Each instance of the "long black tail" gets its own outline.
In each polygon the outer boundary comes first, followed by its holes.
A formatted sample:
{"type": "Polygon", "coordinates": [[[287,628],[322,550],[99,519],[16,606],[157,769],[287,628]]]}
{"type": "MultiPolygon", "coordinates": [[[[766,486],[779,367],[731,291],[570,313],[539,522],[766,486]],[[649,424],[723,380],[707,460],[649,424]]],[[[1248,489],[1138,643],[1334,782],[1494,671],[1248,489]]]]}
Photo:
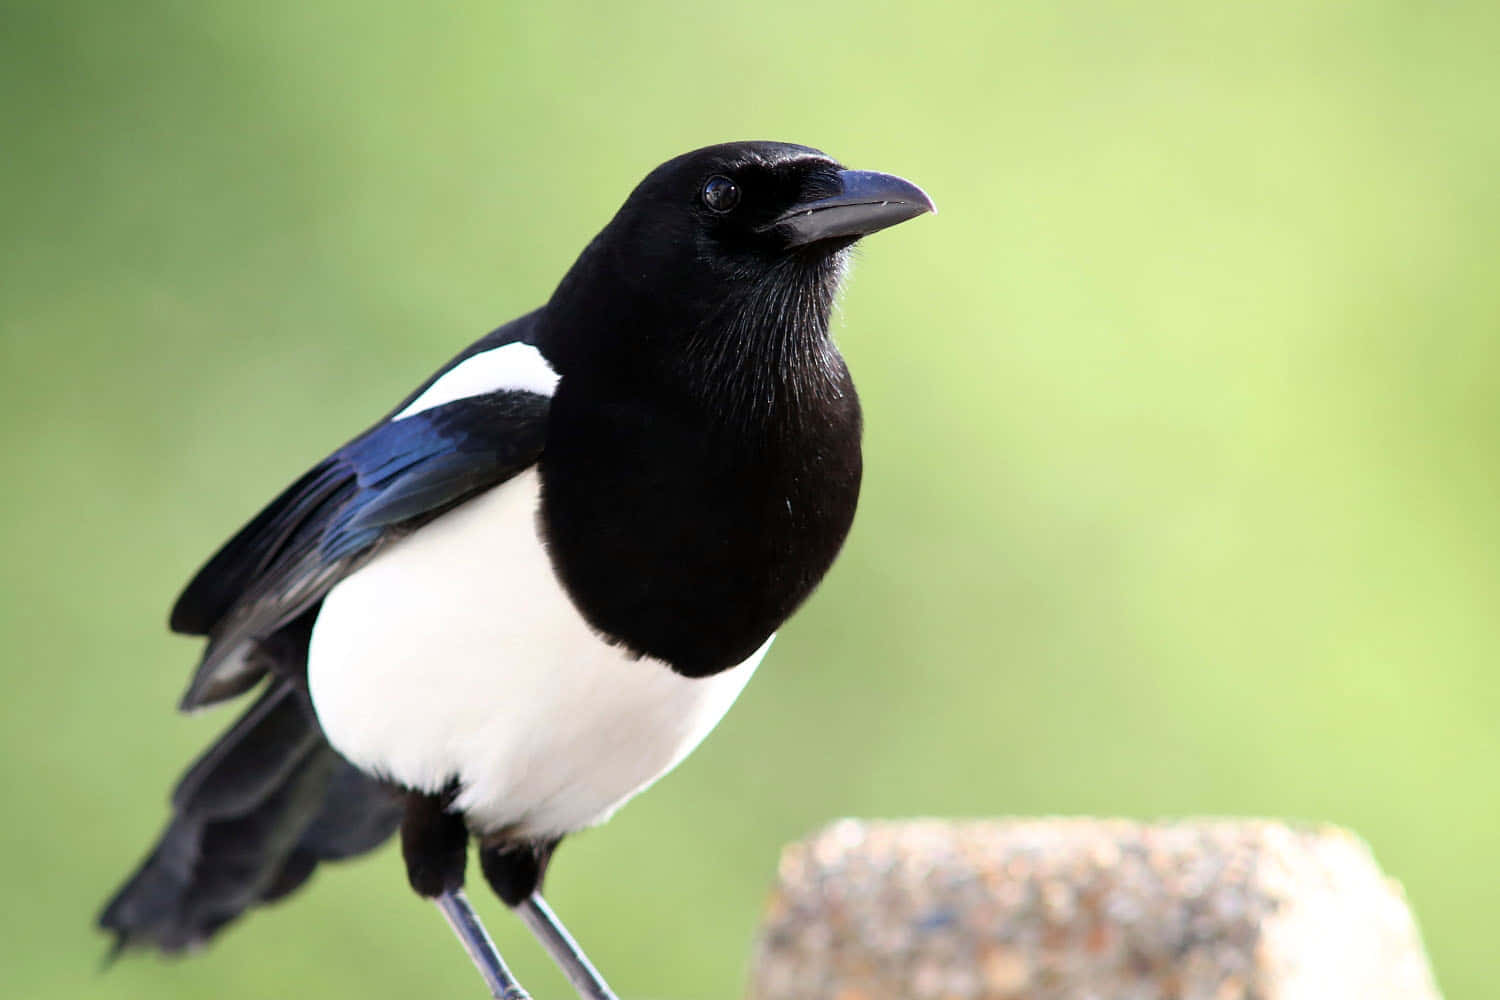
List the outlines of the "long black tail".
{"type": "Polygon", "coordinates": [[[393,834],[400,822],[401,804],[392,791],[348,765],[324,740],[304,694],[288,682],[274,682],[245,715],[191,766],[172,795],[172,818],[152,852],[101,913],[98,924],[116,936],[115,952],[138,945],[174,952],[202,944],[250,907],[279,899],[301,886],[320,862],[354,856],[374,849],[393,834]]]}

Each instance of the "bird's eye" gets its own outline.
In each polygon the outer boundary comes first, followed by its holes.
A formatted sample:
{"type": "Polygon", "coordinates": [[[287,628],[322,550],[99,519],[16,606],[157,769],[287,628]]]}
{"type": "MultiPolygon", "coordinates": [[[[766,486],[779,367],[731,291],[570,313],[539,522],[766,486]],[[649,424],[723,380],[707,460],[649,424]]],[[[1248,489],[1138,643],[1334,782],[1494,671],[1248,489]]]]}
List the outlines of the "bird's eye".
{"type": "Polygon", "coordinates": [[[702,201],[713,212],[723,214],[733,210],[740,201],[741,192],[737,184],[731,178],[721,175],[715,175],[706,181],[702,190],[702,201]]]}

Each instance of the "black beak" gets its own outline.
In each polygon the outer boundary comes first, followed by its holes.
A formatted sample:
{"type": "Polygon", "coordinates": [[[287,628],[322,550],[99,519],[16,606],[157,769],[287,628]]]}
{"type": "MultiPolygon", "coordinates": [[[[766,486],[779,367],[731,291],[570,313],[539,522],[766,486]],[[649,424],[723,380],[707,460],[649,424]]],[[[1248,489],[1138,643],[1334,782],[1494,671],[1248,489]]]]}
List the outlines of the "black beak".
{"type": "Polygon", "coordinates": [[[837,175],[842,189],[836,194],[796,205],[774,220],[770,225],[787,234],[789,246],[798,246],[833,238],[861,237],[929,212],[936,212],[935,204],[919,187],[899,177],[871,171],[840,170],[837,175]]]}

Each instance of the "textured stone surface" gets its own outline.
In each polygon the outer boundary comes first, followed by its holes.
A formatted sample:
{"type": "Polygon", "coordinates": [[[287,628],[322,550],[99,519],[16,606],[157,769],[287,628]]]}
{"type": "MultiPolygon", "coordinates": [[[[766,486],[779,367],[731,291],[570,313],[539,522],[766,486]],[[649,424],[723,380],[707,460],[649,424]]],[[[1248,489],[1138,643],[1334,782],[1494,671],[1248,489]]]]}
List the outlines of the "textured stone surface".
{"type": "Polygon", "coordinates": [[[1382,876],[1364,843],[1338,828],[1297,829],[1269,821],[1190,821],[1153,825],[1121,821],[1058,819],[972,822],[841,822],[786,850],[758,943],[749,992],[751,1000],[1275,1000],[1427,1000],[1437,997],[1415,926],[1397,885],[1382,876]]]}

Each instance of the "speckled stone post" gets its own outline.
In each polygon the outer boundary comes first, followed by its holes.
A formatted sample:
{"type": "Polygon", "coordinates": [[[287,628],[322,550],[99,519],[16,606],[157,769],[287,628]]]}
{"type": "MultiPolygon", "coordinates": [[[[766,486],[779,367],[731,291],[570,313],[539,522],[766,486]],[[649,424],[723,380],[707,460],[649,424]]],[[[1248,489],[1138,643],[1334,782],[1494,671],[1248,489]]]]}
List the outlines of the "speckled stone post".
{"type": "Polygon", "coordinates": [[[1339,828],[1296,828],[1270,821],[1214,820],[1157,824],[1081,819],[974,821],[842,822],[786,849],[757,947],[748,994],[751,1000],[1278,1000],[1435,1000],[1437,996],[1415,925],[1397,885],[1382,875],[1364,843],[1339,828]]]}

